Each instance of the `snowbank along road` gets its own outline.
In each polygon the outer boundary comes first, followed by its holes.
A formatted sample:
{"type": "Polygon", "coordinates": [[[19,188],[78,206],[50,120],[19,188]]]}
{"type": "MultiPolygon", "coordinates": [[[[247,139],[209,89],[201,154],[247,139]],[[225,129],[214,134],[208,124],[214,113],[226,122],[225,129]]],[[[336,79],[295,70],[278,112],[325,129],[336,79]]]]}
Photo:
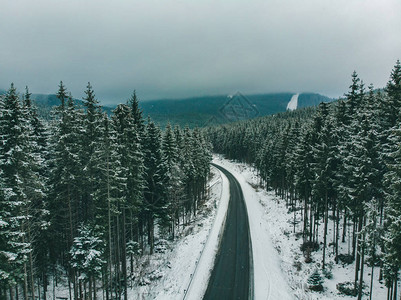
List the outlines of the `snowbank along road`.
{"type": "Polygon", "coordinates": [[[217,168],[222,171],[229,181],[230,187],[230,198],[228,211],[223,234],[219,250],[216,258],[215,263],[204,298],[205,300],[218,299],[252,299],[253,290],[252,273],[252,250],[250,237],[248,217],[243,194],[240,185],[233,175],[225,169],[218,165],[212,164],[217,168]]]}

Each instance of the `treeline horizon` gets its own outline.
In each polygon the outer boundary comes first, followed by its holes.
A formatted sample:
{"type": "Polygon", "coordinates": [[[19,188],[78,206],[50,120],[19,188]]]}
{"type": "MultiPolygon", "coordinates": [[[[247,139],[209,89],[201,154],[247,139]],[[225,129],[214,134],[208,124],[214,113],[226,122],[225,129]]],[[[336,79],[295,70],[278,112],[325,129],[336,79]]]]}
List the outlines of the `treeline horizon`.
{"type": "MultiPolygon", "coordinates": [[[[300,234],[303,240],[302,250],[305,256],[305,261],[311,261],[310,254],[319,248],[319,225],[323,235],[323,258],[321,262],[323,273],[328,274],[327,254],[330,250],[335,256],[334,263],[355,263],[355,276],[346,283],[342,283],[337,287],[341,293],[362,297],[364,280],[364,267],[370,267],[369,295],[372,291],[374,269],[379,267],[379,278],[388,287],[387,300],[396,300],[401,264],[401,68],[399,59],[390,74],[390,78],[384,91],[375,91],[373,85],[369,85],[368,90],[355,71],[352,75],[352,82],[344,99],[329,103],[322,103],[316,108],[309,108],[207,129],[206,133],[213,146],[215,152],[225,154],[227,158],[248,163],[255,167],[261,179],[261,185],[268,190],[272,190],[284,200],[289,210],[293,215],[293,234],[300,234]],[[339,245],[349,239],[351,243],[347,253],[339,253],[339,245]],[[328,234],[329,219],[333,223],[332,234],[328,234]]],[[[315,276],[311,281],[320,282],[315,276]]]]}
{"type": "Polygon", "coordinates": [[[46,122],[39,118],[28,89],[21,98],[13,84],[4,96],[0,97],[0,299],[34,298],[45,299],[51,281],[54,287],[62,281],[66,281],[70,299],[86,298],[95,300],[99,286],[105,299],[127,299],[128,286],[133,281],[137,266],[134,262],[141,254],[154,252],[156,228],[160,237],[174,239],[180,229],[193,219],[205,198],[211,158],[210,147],[199,130],[167,126],[163,131],[149,118],[145,121],[139,108],[135,90],[126,104],[118,104],[111,117],[102,111],[89,82],[83,99],[84,107],[79,109],[61,81],[56,95],[60,102],[52,113],[52,121],[46,122]]]}

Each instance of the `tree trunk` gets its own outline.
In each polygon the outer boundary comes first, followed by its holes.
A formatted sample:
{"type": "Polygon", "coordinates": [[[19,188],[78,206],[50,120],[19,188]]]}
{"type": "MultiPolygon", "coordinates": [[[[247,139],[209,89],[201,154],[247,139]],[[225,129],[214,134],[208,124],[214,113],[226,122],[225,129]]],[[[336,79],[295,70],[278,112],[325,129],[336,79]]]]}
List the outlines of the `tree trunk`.
{"type": "Polygon", "coordinates": [[[97,300],[96,289],[96,277],[93,277],[93,299],[96,300],[97,300]]]}
{"type": "Polygon", "coordinates": [[[336,212],[336,207],[335,200],[332,209],[333,228],[333,236],[332,240],[334,244],[333,247],[333,254],[335,254],[335,247],[337,231],[337,223],[336,212]]]}
{"type": "Polygon", "coordinates": [[[342,239],[342,243],[346,242],[345,241],[346,234],[347,222],[347,216],[346,212],[347,214],[346,208],[344,208],[344,217],[343,228],[342,239]]]}
{"type": "Polygon", "coordinates": [[[307,228],[308,222],[308,208],[307,210],[308,205],[307,196],[305,192],[304,207],[304,218],[303,235],[304,241],[306,241],[307,228]]]}
{"type": "Polygon", "coordinates": [[[292,205],[293,203],[293,232],[295,235],[296,229],[296,201],[293,201],[292,205]]]}
{"type": "Polygon", "coordinates": [[[102,300],[107,299],[105,300],[109,300],[110,296],[109,298],[109,278],[107,274],[108,270],[108,265],[106,265],[105,268],[102,273],[102,300]]]}
{"type": "Polygon", "coordinates": [[[339,213],[340,213],[339,209],[337,207],[336,222],[336,227],[335,244],[335,261],[337,265],[338,263],[338,258],[339,234],[339,227],[340,217],[339,213]]]}
{"type": "Polygon", "coordinates": [[[41,275],[43,276],[43,299],[46,300],[47,298],[47,278],[46,274],[41,275]]]}
{"type": "Polygon", "coordinates": [[[318,215],[315,214],[314,218],[313,233],[313,242],[319,243],[319,235],[318,237],[319,229],[319,224],[320,226],[318,215]]]}
{"type": "Polygon", "coordinates": [[[116,231],[117,235],[116,239],[117,243],[117,246],[115,250],[116,256],[116,261],[115,270],[116,276],[115,275],[116,284],[115,282],[116,289],[116,293],[117,299],[120,299],[121,297],[120,277],[120,264],[121,260],[120,255],[121,248],[120,247],[120,229],[119,214],[117,214],[116,219],[116,231]]]}
{"type": "MultiPolygon", "coordinates": [[[[130,239],[133,243],[134,239],[133,221],[134,219],[133,213],[131,208],[130,211],[130,239]]],[[[131,250],[130,257],[130,277],[133,278],[133,254],[131,250]]]]}
{"type": "Polygon", "coordinates": [[[89,285],[89,293],[88,291],[89,296],[89,300],[92,300],[92,276],[89,276],[88,287],[89,285]]]}
{"type": "Polygon", "coordinates": [[[123,278],[124,298],[126,300],[128,300],[127,291],[127,264],[126,245],[126,233],[125,229],[126,225],[126,210],[127,209],[123,208],[122,225],[121,241],[122,251],[122,266],[123,278]]]}
{"type": "Polygon", "coordinates": [[[40,283],[40,282],[39,278],[37,278],[37,282],[36,285],[37,283],[38,295],[38,300],[41,300],[41,291],[40,286],[41,288],[40,283]]]}
{"type": "Polygon", "coordinates": [[[67,279],[68,283],[69,295],[69,300],[72,300],[71,284],[70,275],[70,271],[69,269],[67,279]]]}
{"type": "Polygon", "coordinates": [[[35,298],[35,288],[33,272],[33,263],[32,250],[29,254],[30,270],[30,278],[32,298],[34,300],[35,298]]]}
{"type": "Polygon", "coordinates": [[[25,262],[24,264],[24,286],[23,290],[24,298],[25,299],[27,300],[28,298],[28,281],[27,266],[25,262]]]}
{"type": "MultiPolygon", "coordinates": [[[[54,266],[53,281],[53,285],[52,283],[53,289],[53,299],[55,299],[55,285],[56,279],[55,280],[56,275],[56,271],[54,266]]],[[[79,298],[77,297],[73,298],[75,299],[79,298]]]]}
{"type": "Polygon", "coordinates": [[[313,228],[314,224],[313,211],[312,202],[309,208],[309,215],[310,213],[309,220],[310,224],[309,225],[309,241],[312,241],[313,239],[313,228]]]}
{"type": "Polygon", "coordinates": [[[352,255],[355,260],[356,249],[357,247],[357,242],[356,233],[357,229],[356,220],[354,216],[353,220],[353,224],[352,241],[352,255]]]}
{"type": "MultiPolygon", "coordinates": [[[[365,251],[364,246],[363,244],[361,251],[362,251],[361,260],[360,277],[359,283],[358,300],[361,300],[362,298],[363,279],[364,267],[364,261],[365,251]]],[[[363,235],[362,240],[364,240],[364,236],[363,235]]]]}
{"type": "MultiPolygon", "coordinates": [[[[358,239],[356,241],[356,248],[355,246],[356,251],[355,270],[355,274],[354,287],[356,291],[358,287],[358,285],[357,287],[358,279],[359,276],[358,276],[360,268],[361,253],[361,239],[359,236],[358,239]]],[[[358,232],[361,232],[362,226],[362,217],[359,218],[358,227],[358,232]]],[[[355,230],[355,226],[354,227],[354,233],[356,237],[355,230]]],[[[355,224],[355,222],[353,223],[355,224]]]]}
{"type": "Polygon", "coordinates": [[[328,218],[328,198],[327,191],[326,189],[325,198],[325,205],[324,222],[324,234],[323,251],[323,257],[322,268],[325,269],[326,248],[327,244],[327,236],[328,218]]]}
{"type": "MultiPolygon", "coordinates": [[[[79,295],[79,296],[82,300],[84,296],[84,292],[85,292],[82,284],[82,280],[78,279],[78,283],[79,295]]],[[[79,272],[78,275],[80,275],[79,272]]],[[[78,278],[80,277],[78,276],[77,276],[78,278]]]]}
{"type": "Polygon", "coordinates": [[[14,300],[14,291],[12,287],[13,286],[10,286],[9,291],[10,296],[10,300],[14,300]]]}
{"type": "Polygon", "coordinates": [[[369,300],[372,300],[373,283],[374,279],[373,281],[374,277],[374,259],[372,264],[371,271],[371,276],[370,287],[369,300]]]}
{"type": "MultiPolygon", "coordinates": [[[[69,246],[70,248],[73,243],[73,222],[72,209],[70,192],[70,188],[68,185],[67,191],[68,199],[69,219],[69,226],[70,232],[68,248],[69,246]]],[[[72,276],[73,287],[74,291],[74,299],[77,299],[78,296],[77,285],[75,277],[75,272],[73,271],[68,274],[72,276]]]]}
{"type": "Polygon", "coordinates": [[[175,238],[175,233],[176,215],[176,209],[174,200],[173,200],[169,202],[173,205],[172,206],[171,220],[169,229],[171,234],[171,238],[174,242],[175,238]]]}
{"type": "MultiPolygon", "coordinates": [[[[111,223],[112,225],[111,218],[111,204],[110,183],[110,171],[109,167],[110,163],[109,160],[110,158],[108,154],[107,156],[107,194],[108,214],[108,239],[109,260],[108,258],[109,275],[107,276],[108,282],[109,280],[108,285],[110,286],[109,290],[111,294],[110,296],[112,297],[113,286],[112,281],[112,228],[111,223]]],[[[106,298],[108,299],[108,291],[106,294],[106,298]]]]}

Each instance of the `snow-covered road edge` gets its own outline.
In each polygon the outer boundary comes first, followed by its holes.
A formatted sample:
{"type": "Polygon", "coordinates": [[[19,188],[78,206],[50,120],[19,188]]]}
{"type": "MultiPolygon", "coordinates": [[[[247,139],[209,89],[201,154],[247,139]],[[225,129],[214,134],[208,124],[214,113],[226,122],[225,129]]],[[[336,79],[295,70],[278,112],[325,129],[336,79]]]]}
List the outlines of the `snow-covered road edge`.
{"type": "Polygon", "coordinates": [[[229,200],[230,193],[229,192],[229,183],[227,177],[220,171],[219,171],[222,181],[222,191],[221,198],[218,205],[216,216],[215,218],[206,242],[195,270],[184,299],[190,300],[201,299],[205,293],[214,263],[223,231],[229,200]]]}
{"type": "Polygon", "coordinates": [[[252,244],[254,267],[254,299],[268,299],[272,300],[276,299],[285,300],[294,298],[280,266],[280,259],[273,245],[268,228],[269,225],[264,217],[265,208],[260,204],[259,197],[252,186],[246,181],[245,177],[238,173],[230,162],[219,157],[215,156],[213,162],[225,168],[233,174],[240,184],[243,192],[248,213],[252,244]]]}

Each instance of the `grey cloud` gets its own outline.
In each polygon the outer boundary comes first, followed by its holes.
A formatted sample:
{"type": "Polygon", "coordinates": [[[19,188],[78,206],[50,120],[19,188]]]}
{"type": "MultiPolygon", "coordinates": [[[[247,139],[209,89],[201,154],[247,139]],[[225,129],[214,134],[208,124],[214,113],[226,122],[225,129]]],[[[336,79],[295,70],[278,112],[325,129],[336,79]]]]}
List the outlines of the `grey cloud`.
{"type": "Polygon", "coordinates": [[[21,89],[27,84],[33,92],[42,93],[56,92],[59,80],[63,80],[75,98],[82,97],[87,82],[91,81],[98,98],[104,103],[114,103],[126,100],[134,88],[142,99],[181,97],[216,94],[228,94],[239,90],[245,93],[288,91],[313,91],[332,96],[342,95],[348,87],[351,73],[355,68],[365,81],[379,87],[384,85],[395,62],[401,55],[401,4],[396,0],[345,1],[296,0],[278,1],[178,1],[111,1],[47,0],[39,1],[17,0],[3,2],[0,14],[0,88],[7,88],[12,81],[21,89]]]}

